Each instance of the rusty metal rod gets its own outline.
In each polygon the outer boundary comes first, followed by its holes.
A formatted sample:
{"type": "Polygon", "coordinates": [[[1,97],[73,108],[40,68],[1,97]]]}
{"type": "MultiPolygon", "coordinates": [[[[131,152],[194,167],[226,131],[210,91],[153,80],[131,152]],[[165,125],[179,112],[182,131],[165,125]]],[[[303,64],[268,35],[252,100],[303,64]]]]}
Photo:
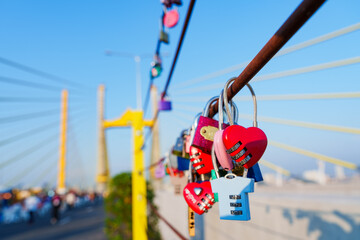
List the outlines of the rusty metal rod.
{"type": "MultiPolygon", "coordinates": [[[[228,89],[227,92],[228,99],[229,101],[252,79],[263,67],[288,41],[304,24],[320,7],[326,0],[304,0],[296,9],[266,44],[247,66],[228,89]]],[[[209,112],[209,117],[213,116],[217,113],[218,109],[218,104],[213,104],[209,112]]]]}

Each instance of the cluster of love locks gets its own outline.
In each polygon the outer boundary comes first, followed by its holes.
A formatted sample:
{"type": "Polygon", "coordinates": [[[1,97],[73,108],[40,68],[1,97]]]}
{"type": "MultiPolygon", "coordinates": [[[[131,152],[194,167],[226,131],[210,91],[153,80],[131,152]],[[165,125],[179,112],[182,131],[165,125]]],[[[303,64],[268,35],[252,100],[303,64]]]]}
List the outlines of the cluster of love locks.
{"type": "Polygon", "coordinates": [[[227,90],[229,86],[236,78],[232,78],[226,84],[220,95],[210,99],[202,112],[197,115],[190,129],[183,130],[178,138],[170,154],[165,158],[167,163],[166,168],[161,161],[155,171],[155,177],[162,177],[165,171],[170,175],[171,182],[175,187],[175,193],[183,193],[184,198],[190,209],[200,215],[207,212],[215,202],[219,202],[219,211],[220,219],[227,220],[237,220],[246,221],[250,220],[250,214],[248,192],[254,192],[254,182],[258,182],[263,180],[258,162],[264,153],[267,146],[267,138],[265,134],[257,125],[257,106],[255,94],[251,86],[246,84],[252,94],[254,105],[254,117],[253,126],[246,128],[237,124],[238,110],[234,102],[228,101],[227,90]],[[218,120],[208,117],[211,106],[218,103],[218,120]]]}

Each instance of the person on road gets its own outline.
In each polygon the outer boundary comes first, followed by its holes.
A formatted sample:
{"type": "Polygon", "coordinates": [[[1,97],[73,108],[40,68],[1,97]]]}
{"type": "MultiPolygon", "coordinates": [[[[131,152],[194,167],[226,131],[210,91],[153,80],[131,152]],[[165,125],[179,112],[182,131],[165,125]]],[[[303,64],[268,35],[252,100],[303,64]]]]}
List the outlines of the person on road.
{"type": "Polygon", "coordinates": [[[51,224],[54,224],[58,222],[60,217],[59,215],[59,211],[61,206],[62,201],[60,196],[55,192],[55,193],[51,201],[52,207],[52,211],[51,224]]]}
{"type": "Polygon", "coordinates": [[[38,208],[38,206],[40,202],[39,198],[33,194],[32,195],[26,198],[25,201],[25,207],[28,212],[29,216],[28,223],[30,224],[34,223],[35,219],[35,214],[38,208]]]}

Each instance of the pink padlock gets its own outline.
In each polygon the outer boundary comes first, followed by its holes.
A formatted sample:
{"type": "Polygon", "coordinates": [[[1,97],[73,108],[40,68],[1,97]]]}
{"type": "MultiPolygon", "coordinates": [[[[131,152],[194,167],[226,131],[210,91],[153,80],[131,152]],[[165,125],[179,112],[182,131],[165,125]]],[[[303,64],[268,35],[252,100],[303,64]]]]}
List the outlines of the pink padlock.
{"type": "Polygon", "coordinates": [[[166,27],[171,28],[177,25],[177,24],[179,20],[179,14],[176,8],[172,10],[168,11],[164,14],[163,22],[166,27]]]}
{"type": "Polygon", "coordinates": [[[165,175],[165,166],[163,164],[162,160],[160,160],[157,165],[155,169],[155,178],[160,179],[158,178],[163,178],[165,175]]]}
{"type": "Polygon", "coordinates": [[[190,154],[191,141],[189,140],[191,140],[191,136],[190,135],[186,135],[185,140],[185,152],[190,154]]]}
{"type": "MultiPolygon", "coordinates": [[[[228,171],[233,169],[233,162],[231,157],[226,151],[226,149],[223,142],[222,136],[224,131],[223,128],[223,91],[221,91],[218,102],[219,120],[219,130],[215,133],[214,138],[214,146],[217,159],[219,163],[224,169],[228,171]]],[[[227,115],[229,119],[233,117],[227,111],[227,115]]],[[[233,111],[237,111],[236,108],[233,108],[233,111]]]]}

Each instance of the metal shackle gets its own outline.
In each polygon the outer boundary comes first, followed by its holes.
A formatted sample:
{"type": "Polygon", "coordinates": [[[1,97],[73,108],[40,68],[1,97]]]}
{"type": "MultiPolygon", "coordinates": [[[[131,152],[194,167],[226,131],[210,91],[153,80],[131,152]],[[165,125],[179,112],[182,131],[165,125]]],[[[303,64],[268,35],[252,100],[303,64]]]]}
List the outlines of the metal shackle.
{"type": "MultiPolygon", "coordinates": [[[[253,89],[249,83],[246,84],[246,85],[250,91],[252,95],[253,100],[254,110],[253,126],[256,127],[258,126],[257,119],[257,102],[255,93],[253,89]]],[[[227,90],[229,86],[236,78],[234,77],[227,81],[227,82],[224,87],[223,94],[224,102],[226,110],[229,111],[228,103],[227,90]]],[[[230,125],[231,125],[235,124],[233,122],[231,123],[230,121],[230,125]]]]}
{"type": "Polygon", "coordinates": [[[202,113],[202,116],[207,117],[209,115],[209,111],[211,106],[215,101],[219,99],[219,97],[217,96],[215,96],[211,98],[210,99],[206,104],[202,113]]]}

